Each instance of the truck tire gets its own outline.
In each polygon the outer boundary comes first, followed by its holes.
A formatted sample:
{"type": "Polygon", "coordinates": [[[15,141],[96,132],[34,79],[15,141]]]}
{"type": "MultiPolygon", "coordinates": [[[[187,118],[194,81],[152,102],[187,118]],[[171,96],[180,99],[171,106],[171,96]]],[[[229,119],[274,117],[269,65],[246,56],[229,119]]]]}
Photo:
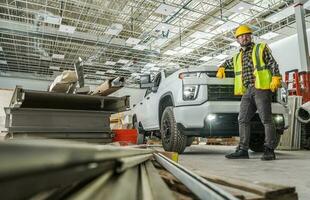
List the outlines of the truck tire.
{"type": "Polygon", "coordinates": [[[187,147],[191,146],[191,145],[193,142],[195,138],[194,136],[187,136],[187,141],[186,145],[187,147]]]}
{"type": "Polygon", "coordinates": [[[161,122],[161,132],[162,144],[165,151],[170,151],[174,152],[183,153],[186,147],[187,141],[187,137],[184,135],[178,130],[173,111],[173,107],[166,107],[162,115],[161,122]]]}
{"type": "MultiPolygon", "coordinates": [[[[264,132],[262,133],[258,133],[251,135],[249,147],[252,151],[257,152],[263,152],[264,150],[264,145],[265,139],[264,132]]],[[[280,141],[281,135],[283,134],[283,130],[276,130],[276,147],[277,147],[280,141]]]]}

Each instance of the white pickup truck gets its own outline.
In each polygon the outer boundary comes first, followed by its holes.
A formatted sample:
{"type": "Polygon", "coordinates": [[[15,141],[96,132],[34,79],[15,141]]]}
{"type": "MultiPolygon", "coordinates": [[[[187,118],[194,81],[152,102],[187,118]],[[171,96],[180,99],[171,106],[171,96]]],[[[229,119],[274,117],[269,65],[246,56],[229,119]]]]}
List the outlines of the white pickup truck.
{"type": "MultiPolygon", "coordinates": [[[[186,146],[190,146],[195,136],[196,137],[223,136],[238,136],[238,116],[241,96],[234,96],[234,83],[233,72],[226,72],[227,78],[220,80],[216,78],[216,68],[204,67],[194,68],[181,69],[172,73],[165,71],[159,72],[151,82],[149,75],[141,76],[140,88],[147,88],[145,95],[142,101],[136,104],[132,110],[134,126],[138,129],[140,134],[146,135],[152,132],[158,133],[162,140],[163,148],[167,151],[173,151],[181,153],[185,150],[186,146]]],[[[283,131],[288,128],[289,115],[289,111],[286,105],[287,99],[287,92],[286,88],[282,88],[274,95],[272,106],[273,117],[279,138],[283,131]]],[[[253,118],[251,124],[251,132],[250,149],[254,151],[262,151],[264,142],[264,129],[257,113],[253,118]]]]}

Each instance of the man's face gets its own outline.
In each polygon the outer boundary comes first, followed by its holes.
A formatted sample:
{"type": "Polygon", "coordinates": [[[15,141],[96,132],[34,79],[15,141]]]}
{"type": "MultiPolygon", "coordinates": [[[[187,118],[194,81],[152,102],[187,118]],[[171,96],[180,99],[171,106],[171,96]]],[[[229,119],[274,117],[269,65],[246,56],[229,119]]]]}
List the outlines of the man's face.
{"type": "Polygon", "coordinates": [[[244,34],[237,37],[237,42],[242,46],[246,46],[251,43],[252,40],[251,35],[250,33],[246,33],[248,34],[244,34]]]}

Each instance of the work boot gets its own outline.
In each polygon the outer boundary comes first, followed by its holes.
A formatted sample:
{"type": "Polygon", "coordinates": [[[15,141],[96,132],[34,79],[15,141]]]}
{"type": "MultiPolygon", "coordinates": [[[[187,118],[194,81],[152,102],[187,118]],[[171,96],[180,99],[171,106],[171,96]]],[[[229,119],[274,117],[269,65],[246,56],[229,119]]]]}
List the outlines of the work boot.
{"type": "Polygon", "coordinates": [[[274,151],[275,150],[267,147],[264,147],[264,153],[262,157],[261,156],[261,160],[267,161],[270,160],[275,160],[276,158],[274,151]]]}
{"type": "Polygon", "coordinates": [[[232,153],[225,156],[226,158],[231,159],[249,159],[248,150],[244,150],[239,147],[237,147],[236,151],[232,153]]]}

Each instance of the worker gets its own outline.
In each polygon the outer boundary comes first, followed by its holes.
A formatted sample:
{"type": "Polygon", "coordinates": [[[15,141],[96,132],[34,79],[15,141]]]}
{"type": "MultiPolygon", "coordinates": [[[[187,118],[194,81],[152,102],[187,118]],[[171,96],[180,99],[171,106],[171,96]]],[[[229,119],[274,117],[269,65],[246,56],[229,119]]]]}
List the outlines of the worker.
{"type": "Polygon", "coordinates": [[[248,153],[250,138],[250,121],[256,112],[257,111],[264,126],[265,136],[264,153],[261,159],[264,160],[276,160],[274,150],[276,147],[276,135],[275,126],[272,119],[271,101],[272,97],[272,92],[276,92],[281,85],[281,76],[279,72],[278,65],[271,53],[271,51],[265,43],[261,43],[255,44],[252,40],[252,31],[250,27],[246,25],[240,25],[235,32],[235,38],[241,47],[238,53],[231,58],[225,61],[218,69],[216,77],[220,79],[225,78],[225,69],[233,69],[235,74],[234,85],[234,91],[235,95],[242,95],[240,106],[240,110],[238,118],[240,142],[235,152],[224,156],[229,159],[248,159],[249,157],[248,153]]]}

